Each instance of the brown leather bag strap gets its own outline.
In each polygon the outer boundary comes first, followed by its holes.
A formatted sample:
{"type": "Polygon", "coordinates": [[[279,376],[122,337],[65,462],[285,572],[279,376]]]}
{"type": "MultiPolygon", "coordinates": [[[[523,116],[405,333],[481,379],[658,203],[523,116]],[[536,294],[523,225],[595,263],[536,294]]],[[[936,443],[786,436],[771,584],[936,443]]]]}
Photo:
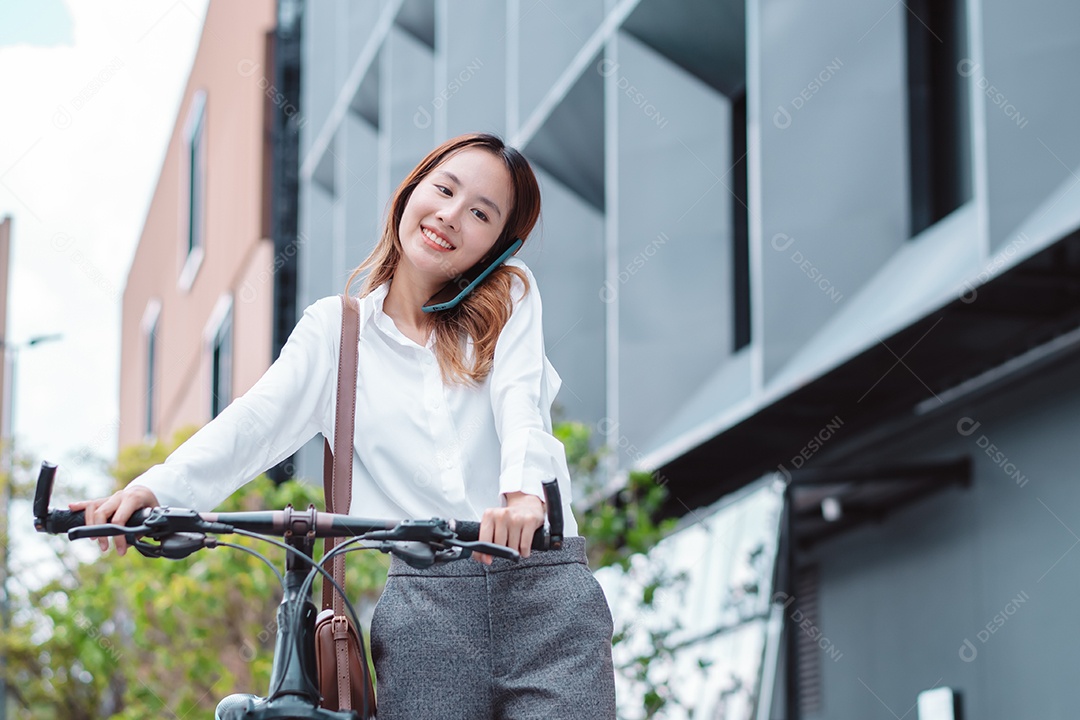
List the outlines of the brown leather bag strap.
{"type": "Polygon", "coordinates": [[[349,623],[346,617],[342,615],[334,615],[332,628],[334,638],[338,693],[338,709],[343,710],[352,709],[351,669],[349,659],[349,623]]]}
{"type": "MultiPolygon", "coordinates": [[[[349,513],[351,507],[353,443],[355,423],[357,371],[358,367],[359,317],[357,301],[348,295],[342,295],[342,322],[338,369],[335,421],[335,439],[333,453],[327,440],[324,446],[324,496],[327,512],[349,513]]],[[[344,599],[333,590],[333,586],[323,579],[323,609],[333,607],[335,615],[344,615],[344,599]]],[[[332,574],[336,582],[343,587],[345,582],[345,561],[343,555],[338,555],[332,563],[332,574]]],[[[326,538],[323,553],[329,553],[336,544],[336,538],[326,538]]]]}
{"type": "MultiPolygon", "coordinates": [[[[324,501],[327,512],[332,512],[333,504],[333,472],[334,456],[329,441],[324,438],[324,501]]],[[[334,590],[330,582],[324,577],[322,581],[322,609],[327,609],[333,606],[334,590]]],[[[324,543],[324,556],[330,552],[335,544],[335,538],[325,538],[324,543]]]]}

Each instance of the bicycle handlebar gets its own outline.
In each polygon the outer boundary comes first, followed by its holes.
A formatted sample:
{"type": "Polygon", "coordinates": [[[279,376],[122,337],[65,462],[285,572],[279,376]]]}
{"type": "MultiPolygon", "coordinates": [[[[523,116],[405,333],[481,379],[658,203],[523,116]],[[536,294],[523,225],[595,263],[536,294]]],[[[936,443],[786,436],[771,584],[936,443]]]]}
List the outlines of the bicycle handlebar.
{"type": "MultiPolygon", "coordinates": [[[[133,514],[125,526],[113,524],[86,526],[84,512],[49,508],[57,465],[43,461],[40,471],[34,501],[35,528],[40,532],[54,534],[67,533],[70,539],[123,535],[146,535],[159,540],[180,534],[179,538],[156,554],[146,551],[159,546],[136,546],[142,554],[175,558],[187,556],[207,543],[195,544],[190,534],[228,534],[239,530],[266,535],[301,534],[317,537],[356,537],[364,535],[367,540],[389,542],[407,542],[412,541],[443,544],[514,559],[518,557],[516,552],[502,546],[478,542],[481,527],[479,522],[443,519],[390,521],[369,519],[315,510],[314,505],[303,511],[288,507],[284,510],[222,513],[200,513],[193,510],[165,507],[142,509],[133,514]]],[[[536,530],[531,547],[536,550],[559,549],[563,544],[563,520],[561,498],[557,480],[543,483],[548,513],[548,526],[536,530]]]]}

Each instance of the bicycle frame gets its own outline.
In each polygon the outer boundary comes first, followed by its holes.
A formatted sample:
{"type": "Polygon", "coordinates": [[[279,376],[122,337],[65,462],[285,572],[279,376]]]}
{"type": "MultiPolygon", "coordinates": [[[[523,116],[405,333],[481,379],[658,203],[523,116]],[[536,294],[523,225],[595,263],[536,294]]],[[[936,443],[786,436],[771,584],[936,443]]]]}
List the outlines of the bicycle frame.
{"type": "MultiPolygon", "coordinates": [[[[317,609],[311,599],[310,586],[306,597],[301,594],[312,564],[304,562],[297,553],[288,552],[283,587],[283,598],[277,609],[277,631],[268,693],[265,698],[244,694],[233,694],[221,700],[215,713],[215,720],[242,720],[254,712],[260,720],[369,720],[361,711],[333,711],[321,708],[314,650],[314,629],[317,609]]],[[[308,559],[313,557],[314,539],[304,535],[289,534],[284,541],[308,559]]]]}

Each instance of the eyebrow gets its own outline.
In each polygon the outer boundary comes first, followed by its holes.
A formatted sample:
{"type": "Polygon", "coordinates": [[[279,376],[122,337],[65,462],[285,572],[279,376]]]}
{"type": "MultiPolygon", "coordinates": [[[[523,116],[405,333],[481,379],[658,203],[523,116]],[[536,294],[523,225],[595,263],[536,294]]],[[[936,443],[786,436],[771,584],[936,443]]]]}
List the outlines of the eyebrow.
{"type": "MultiPolygon", "coordinates": [[[[499,207],[491,200],[484,196],[479,196],[479,201],[491,208],[501,217],[502,213],[499,207]]],[[[446,170],[438,170],[437,173],[447,176],[451,181],[460,186],[463,184],[457,176],[446,170]]]]}

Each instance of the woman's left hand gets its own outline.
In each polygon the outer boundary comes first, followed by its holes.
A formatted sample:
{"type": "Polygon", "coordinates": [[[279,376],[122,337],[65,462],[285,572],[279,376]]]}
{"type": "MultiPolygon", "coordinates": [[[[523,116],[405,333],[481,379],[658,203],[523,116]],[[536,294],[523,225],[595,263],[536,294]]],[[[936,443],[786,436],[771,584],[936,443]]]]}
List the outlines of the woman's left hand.
{"type": "MultiPolygon", "coordinates": [[[[545,509],[544,502],[537,496],[521,492],[505,493],[506,507],[488,508],[482,516],[479,541],[503,545],[518,551],[523,558],[529,556],[535,531],[544,525],[545,509]]],[[[492,556],[475,552],[474,557],[480,561],[490,565],[492,561],[492,556]]]]}

